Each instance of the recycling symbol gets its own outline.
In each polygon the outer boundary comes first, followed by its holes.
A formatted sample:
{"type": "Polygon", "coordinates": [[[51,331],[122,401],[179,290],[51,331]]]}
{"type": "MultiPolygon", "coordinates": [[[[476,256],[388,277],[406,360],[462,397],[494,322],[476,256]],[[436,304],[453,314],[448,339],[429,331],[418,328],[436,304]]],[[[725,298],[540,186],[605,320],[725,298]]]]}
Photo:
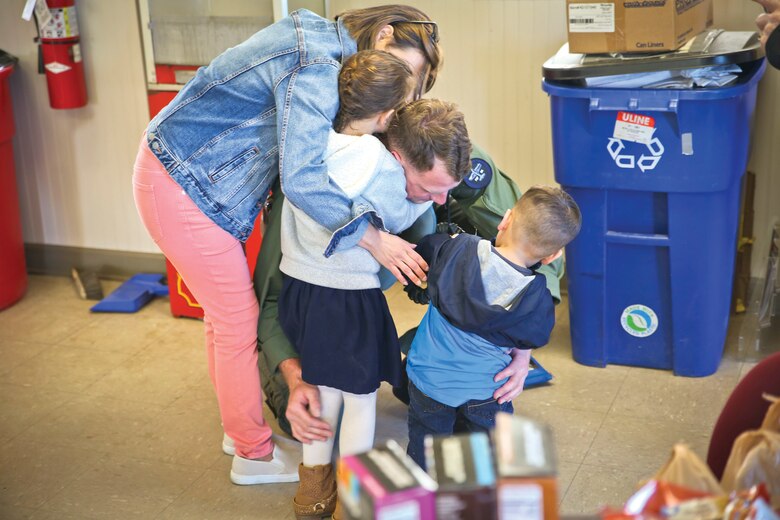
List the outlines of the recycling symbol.
{"type": "Polygon", "coordinates": [[[664,147],[658,138],[654,137],[650,142],[645,144],[650,154],[650,155],[641,154],[639,158],[634,155],[624,154],[620,153],[626,148],[621,139],[617,139],[609,136],[608,140],[607,149],[615,163],[619,167],[625,169],[633,169],[638,166],[642,172],[654,169],[660,160],[664,151],[664,147]]]}

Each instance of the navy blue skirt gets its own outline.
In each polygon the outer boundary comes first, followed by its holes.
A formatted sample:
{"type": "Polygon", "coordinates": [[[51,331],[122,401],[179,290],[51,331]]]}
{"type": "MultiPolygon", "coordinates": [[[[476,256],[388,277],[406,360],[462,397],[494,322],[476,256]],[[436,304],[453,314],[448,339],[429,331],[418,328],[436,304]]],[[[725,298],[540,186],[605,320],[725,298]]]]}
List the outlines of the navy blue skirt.
{"type": "Polygon", "coordinates": [[[314,285],[284,275],[282,290],[278,301],[280,326],[299,354],[303,380],[310,384],[327,386],[355,394],[367,394],[377,390],[382,380],[396,386],[400,384],[401,367],[400,348],[396,328],[383,293],[379,289],[353,290],[341,290],[314,285]]]}

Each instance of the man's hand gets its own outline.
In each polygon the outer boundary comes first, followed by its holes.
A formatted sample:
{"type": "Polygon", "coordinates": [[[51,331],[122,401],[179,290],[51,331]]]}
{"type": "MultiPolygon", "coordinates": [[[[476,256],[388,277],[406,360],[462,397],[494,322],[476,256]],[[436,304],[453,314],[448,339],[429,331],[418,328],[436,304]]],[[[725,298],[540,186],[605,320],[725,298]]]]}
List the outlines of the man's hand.
{"type": "Polygon", "coordinates": [[[464,233],[464,231],[461,227],[454,223],[450,222],[439,222],[436,226],[436,233],[444,233],[453,236],[464,233]]]}
{"type": "Polygon", "coordinates": [[[313,441],[324,441],[333,434],[328,423],[320,419],[321,409],[319,392],[318,388],[303,381],[301,377],[300,361],[296,357],[282,361],[279,365],[279,369],[288,385],[290,391],[286,414],[287,419],[290,423],[294,437],[303,443],[309,444],[313,441]]]}
{"type": "Polygon", "coordinates": [[[501,387],[494,392],[493,397],[500,404],[510,401],[519,396],[523,389],[524,383],[530,368],[531,350],[514,348],[510,354],[513,358],[509,365],[494,377],[494,381],[497,382],[508,377],[508,381],[501,387]]]}
{"type": "Polygon", "coordinates": [[[765,12],[759,15],[756,19],[756,24],[760,34],[762,47],[765,47],[766,42],[770,35],[780,24],[780,0],[753,0],[764,8],[765,12]]]}
{"type": "Polygon", "coordinates": [[[419,285],[427,278],[425,273],[428,269],[428,265],[422,257],[414,251],[415,245],[389,233],[379,231],[374,227],[369,225],[359,245],[368,251],[380,264],[386,268],[404,285],[408,283],[404,276],[408,277],[414,284],[419,285]]]}

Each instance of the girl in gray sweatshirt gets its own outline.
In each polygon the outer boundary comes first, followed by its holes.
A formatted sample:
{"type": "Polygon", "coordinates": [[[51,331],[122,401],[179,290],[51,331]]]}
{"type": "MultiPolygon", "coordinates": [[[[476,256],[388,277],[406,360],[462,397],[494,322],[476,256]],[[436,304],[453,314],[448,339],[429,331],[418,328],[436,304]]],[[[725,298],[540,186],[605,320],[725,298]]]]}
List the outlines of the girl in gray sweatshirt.
{"type": "MultiPolygon", "coordinates": [[[[376,392],[382,380],[395,384],[400,376],[400,351],[396,330],[378,279],[379,264],[364,248],[356,247],[332,253],[342,229],[333,234],[285,199],[282,214],[282,259],[280,268],[285,277],[279,301],[279,321],[285,333],[299,353],[303,380],[320,388],[321,416],[335,432],[342,405],[344,409],[339,435],[341,456],[367,451],[373,447],[375,422],[376,392]]],[[[407,63],[384,51],[362,51],[345,60],[339,78],[340,110],[328,139],[326,159],[330,177],[355,204],[356,213],[350,227],[369,220],[380,230],[396,233],[408,228],[432,203],[415,204],[407,199],[405,174],[401,166],[373,133],[385,131],[395,109],[403,105],[413,94],[416,83],[407,63]]],[[[299,468],[300,484],[293,505],[298,517],[316,515],[335,506],[336,489],[331,463],[334,438],[303,445],[303,462],[299,468]]]]}

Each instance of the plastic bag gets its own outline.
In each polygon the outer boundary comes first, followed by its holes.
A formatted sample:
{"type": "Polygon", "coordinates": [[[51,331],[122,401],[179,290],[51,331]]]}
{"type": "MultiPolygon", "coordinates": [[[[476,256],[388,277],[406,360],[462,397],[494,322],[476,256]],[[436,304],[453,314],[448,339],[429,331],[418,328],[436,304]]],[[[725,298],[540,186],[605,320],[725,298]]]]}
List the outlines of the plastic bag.
{"type": "Polygon", "coordinates": [[[685,501],[673,506],[665,507],[662,511],[665,517],[671,520],[722,520],[726,508],[729,500],[727,496],[723,496],[698,498],[685,501]]]}
{"type": "Polygon", "coordinates": [[[664,466],[656,473],[653,479],[673,484],[694,490],[716,495],[723,495],[724,491],[707,464],[702,461],[687,445],[679,443],[674,445],[671,456],[664,466]]]}
{"type": "Polygon", "coordinates": [[[661,516],[664,508],[672,507],[689,500],[713,496],[710,493],[692,489],[667,482],[650,480],[630,497],[626,502],[623,508],[623,513],[630,515],[652,515],[661,516]]]}
{"type": "Polygon", "coordinates": [[[728,504],[725,508],[723,516],[723,520],[780,520],[780,518],[771,508],[768,504],[770,498],[765,486],[762,484],[750,488],[737,493],[733,493],[728,504]]]}
{"type": "Polygon", "coordinates": [[[731,454],[726,465],[721,483],[724,490],[728,492],[744,490],[759,484],[764,483],[771,497],[772,507],[780,507],[780,433],[764,429],[744,432],[735,440],[731,454]]]}
{"type": "Polygon", "coordinates": [[[768,409],[760,429],[780,433],[780,397],[775,397],[768,394],[763,394],[764,398],[772,403],[768,409]]]}

